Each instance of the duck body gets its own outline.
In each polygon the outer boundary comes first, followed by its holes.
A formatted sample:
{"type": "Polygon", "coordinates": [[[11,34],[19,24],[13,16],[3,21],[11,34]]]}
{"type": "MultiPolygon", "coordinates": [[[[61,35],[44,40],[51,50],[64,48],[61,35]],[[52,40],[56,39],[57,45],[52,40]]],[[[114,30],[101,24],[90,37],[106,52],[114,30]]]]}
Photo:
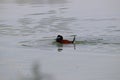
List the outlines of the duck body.
{"type": "Polygon", "coordinates": [[[75,39],[75,36],[73,40],[74,41],[71,41],[63,39],[63,36],[59,35],[58,35],[56,39],[56,42],[63,44],[70,44],[74,43],[75,39]]]}
{"type": "Polygon", "coordinates": [[[66,40],[62,40],[60,41],[59,42],[59,43],[64,44],[72,44],[72,41],[66,40]]]}

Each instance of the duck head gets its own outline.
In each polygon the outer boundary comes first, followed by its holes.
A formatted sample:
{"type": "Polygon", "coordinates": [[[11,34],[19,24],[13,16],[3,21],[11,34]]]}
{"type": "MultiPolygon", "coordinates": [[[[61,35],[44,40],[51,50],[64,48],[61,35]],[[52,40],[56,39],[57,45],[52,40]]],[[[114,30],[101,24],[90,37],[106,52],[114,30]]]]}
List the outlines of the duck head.
{"type": "Polygon", "coordinates": [[[58,35],[56,39],[56,42],[59,42],[63,40],[63,36],[59,35],[58,35]]]}

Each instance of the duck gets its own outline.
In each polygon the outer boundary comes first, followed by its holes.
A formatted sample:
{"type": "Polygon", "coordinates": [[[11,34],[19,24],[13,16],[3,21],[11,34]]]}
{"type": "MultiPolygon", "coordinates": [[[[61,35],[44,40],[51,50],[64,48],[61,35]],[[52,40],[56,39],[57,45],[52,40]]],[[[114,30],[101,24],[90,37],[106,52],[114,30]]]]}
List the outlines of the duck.
{"type": "Polygon", "coordinates": [[[58,35],[56,39],[56,42],[63,44],[73,44],[75,41],[75,37],[74,35],[73,41],[67,40],[62,38],[64,37],[62,35],[58,35]]]}

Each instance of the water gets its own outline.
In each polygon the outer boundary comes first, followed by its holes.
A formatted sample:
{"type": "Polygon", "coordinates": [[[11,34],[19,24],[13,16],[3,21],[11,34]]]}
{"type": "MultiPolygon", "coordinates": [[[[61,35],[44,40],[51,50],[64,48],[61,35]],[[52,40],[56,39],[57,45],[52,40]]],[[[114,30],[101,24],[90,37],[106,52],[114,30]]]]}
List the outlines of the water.
{"type": "Polygon", "coordinates": [[[0,79],[3,80],[120,80],[120,69],[119,71],[120,64],[120,20],[119,9],[115,9],[119,6],[116,0],[108,4],[104,1],[98,2],[94,1],[95,4],[92,3],[92,1],[88,3],[81,1],[81,2],[77,0],[73,1],[69,1],[61,0],[59,1],[55,0],[51,0],[47,1],[41,0],[29,1],[25,0],[25,1],[18,0],[16,1],[1,1],[0,8],[0,79]],[[75,44],[62,45],[55,42],[55,39],[58,34],[64,35],[64,38],[71,40],[73,39],[73,35],[76,35],[76,40],[75,44]],[[113,4],[116,6],[111,6],[113,4]]]}

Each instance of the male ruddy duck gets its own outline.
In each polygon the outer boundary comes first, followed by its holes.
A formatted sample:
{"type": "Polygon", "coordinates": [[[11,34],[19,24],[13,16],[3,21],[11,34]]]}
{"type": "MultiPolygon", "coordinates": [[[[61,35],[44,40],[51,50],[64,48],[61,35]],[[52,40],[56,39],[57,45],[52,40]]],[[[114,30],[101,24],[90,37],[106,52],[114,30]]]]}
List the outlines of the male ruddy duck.
{"type": "Polygon", "coordinates": [[[58,35],[56,39],[56,42],[63,44],[70,44],[74,43],[75,39],[75,37],[74,35],[73,41],[65,40],[64,41],[63,36],[59,35],[58,35]]]}

